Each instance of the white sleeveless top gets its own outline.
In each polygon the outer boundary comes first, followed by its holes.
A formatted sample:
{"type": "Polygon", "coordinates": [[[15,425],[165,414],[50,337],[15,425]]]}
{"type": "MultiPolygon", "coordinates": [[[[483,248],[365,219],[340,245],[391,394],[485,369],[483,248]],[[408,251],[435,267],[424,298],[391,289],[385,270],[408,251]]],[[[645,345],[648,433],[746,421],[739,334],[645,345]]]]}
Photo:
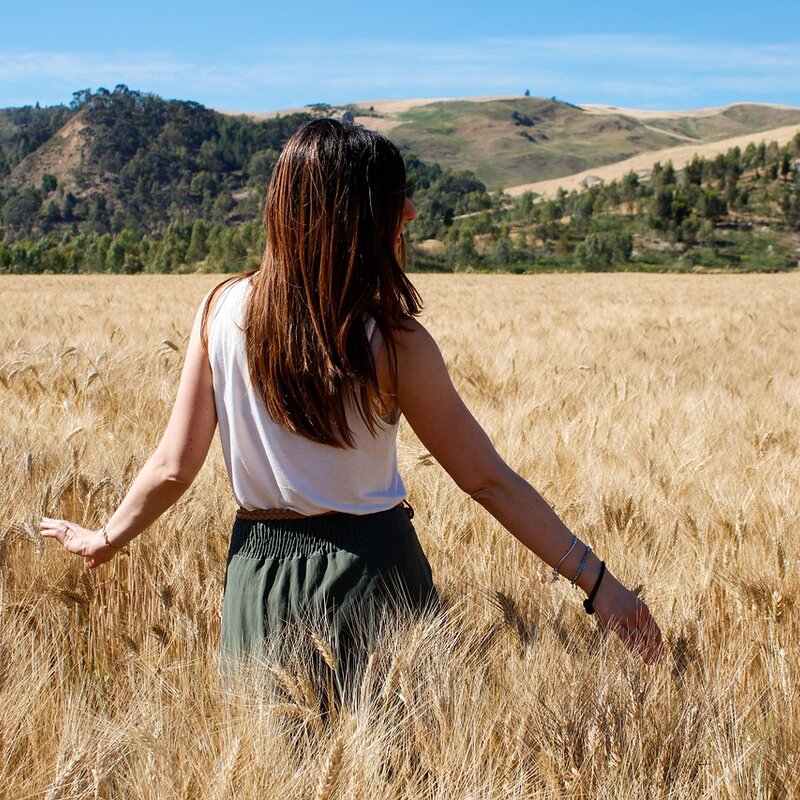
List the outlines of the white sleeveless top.
{"type": "MultiPolygon", "coordinates": [[[[306,515],[335,511],[361,515],[386,510],[395,506],[407,496],[397,468],[396,441],[398,426],[378,419],[376,436],[372,435],[355,409],[347,415],[356,446],[352,448],[338,448],[318,443],[287,430],[273,420],[250,380],[242,324],[244,304],[251,285],[249,277],[229,285],[218,296],[208,330],[208,348],[222,450],[237,504],[246,509],[288,508],[306,515]]],[[[369,320],[368,332],[379,349],[380,343],[374,320],[369,320]]]]}

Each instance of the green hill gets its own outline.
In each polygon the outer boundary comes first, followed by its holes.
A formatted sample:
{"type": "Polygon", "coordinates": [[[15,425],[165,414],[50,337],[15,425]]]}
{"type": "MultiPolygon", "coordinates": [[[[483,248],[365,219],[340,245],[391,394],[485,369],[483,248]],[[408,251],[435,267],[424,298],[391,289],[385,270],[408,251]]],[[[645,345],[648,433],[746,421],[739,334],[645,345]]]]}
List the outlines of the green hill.
{"type": "Polygon", "coordinates": [[[146,231],[157,230],[170,220],[192,218],[232,222],[257,215],[263,188],[285,139],[312,116],[299,114],[261,122],[221,114],[196,103],[172,101],[119,86],[114,91],[80,92],[71,106],[46,109],[9,109],[0,111],[0,130],[7,134],[0,141],[0,153],[6,166],[0,189],[0,223],[10,236],[51,230],[61,225],[89,225],[98,232],[128,228],[146,231]],[[31,139],[31,131],[40,132],[30,146],[22,146],[31,139]]]}
{"type": "MultiPolygon", "coordinates": [[[[329,111],[323,107],[261,120],[224,114],[191,102],[166,100],[119,85],[112,91],[78,92],[70,107],[0,109],[0,242],[15,246],[0,251],[0,271],[170,271],[193,268],[200,262],[208,270],[234,271],[258,264],[263,196],[273,167],[286,140],[304,123],[329,111]]],[[[418,209],[418,229],[433,235],[456,216],[489,206],[485,186],[471,174],[458,174],[406,153],[408,178],[418,209]]]]}
{"type": "MultiPolygon", "coordinates": [[[[800,217],[800,134],[788,141],[800,119],[800,109],[747,105],[668,114],[588,106],[583,109],[562,101],[522,97],[451,101],[401,101],[349,108],[359,121],[386,132],[402,146],[418,216],[409,230],[413,267],[427,269],[727,269],[793,269],[797,263],[800,217]],[[487,194],[486,189],[563,176],[613,163],[618,180],[596,181],[589,191],[562,191],[548,201],[522,190],[517,197],[487,194]],[[652,166],[680,149],[718,149],[740,140],[744,143],[712,158],[652,166]],[[624,159],[647,160],[651,169],[634,171],[624,159]],[[745,141],[757,131],[764,131],[762,142],[745,141]],[[769,144],[770,130],[784,139],[769,144]]],[[[232,115],[120,87],[78,92],[69,107],[0,109],[0,272],[236,271],[257,265],[262,247],[261,206],[269,176],[285,140],[306,120],[344,110],[320,105],[284,114],[232,115]]]]}
{"type": "Polygon", "coordinates": [[[517,100],[501,100],[482,102],[439,102],[405,111],[396,116],[398,124],[390,132],[392,139],[419,154],[423,159],[434,161],[452,169],[470,169],[492,189],[544,178],[556,177],[625,158],[646,150],[660,149],[678,143],[678,139],[667,133],[654,132],[636,121],[618,115],[594,116],[563,102],[522,97],[517,100]]]}
{"type": "Polygon", "coordinates": [[[554,99],[522,97],[475,101],[440,101],[424,103],[399,111],[382,112],[380,104],[372,107],[355,106],[357,121],[387,130],[392,139],[408,148],[427,161],[434,161],[449,169],[473,171],[491,190],[563,176],[626,159],[641,153],[659,150],[692,141],[707,142],[800,122],[800,110],[750,104],[735,105],[710,114],[702,111],[696,115],[638,117],[622,112],[588,110],[554,99]]]}

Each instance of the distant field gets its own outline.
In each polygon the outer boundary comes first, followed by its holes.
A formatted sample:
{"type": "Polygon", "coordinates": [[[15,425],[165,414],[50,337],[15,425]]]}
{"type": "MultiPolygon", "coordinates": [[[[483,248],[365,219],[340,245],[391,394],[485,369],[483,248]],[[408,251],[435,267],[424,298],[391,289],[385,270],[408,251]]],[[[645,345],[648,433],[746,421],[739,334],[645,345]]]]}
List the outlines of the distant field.
{"type": "Polygon", "coordinates": [[[398,455],[436,582],[451,607],[443,618],[387,635],[366,676],[360,705],[325,718],[307,673],[273,669],[266,684],[227,691],[219,677],[216,653],[225,556],[233,506],[218,446],[187,497],[110,566],[91,573],[34,532],[43,511],[95,525],[107,518],[166,425],[192,315],[215,277],[1,277],[0,460],[4,468],[0,574],[0,785],[3,798],[476,798],[790,798],[800,791],[796,757],[800,749],[798,618],[800,595],[800,441],[800,276],[572,275],[539,276],[413,276],[426,301],[424,320],[440,343],[458,389],[504,455],[627,582],[640,587],[663,627],[667,644],[661,664],[644,670],[617,643],[600,636],[565,582],[550,585],[546,569],[453,485],[405,427],[398,455]]]}

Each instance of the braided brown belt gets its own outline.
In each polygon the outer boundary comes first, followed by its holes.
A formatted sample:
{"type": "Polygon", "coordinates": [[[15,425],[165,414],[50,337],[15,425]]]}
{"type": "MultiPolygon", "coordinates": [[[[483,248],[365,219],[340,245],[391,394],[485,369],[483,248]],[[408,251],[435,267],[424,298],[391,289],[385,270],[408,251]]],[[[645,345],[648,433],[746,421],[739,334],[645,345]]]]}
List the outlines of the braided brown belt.
{"type": "MultiPolygon", "coordinates": [[[[335,514],[339,512],[331,511],[323,512],[319,514],[310,515],[306,515],[291,509],[282,508],[264,509],[257,509],[249,510],[239,507],[236,513],[236,519],[249,521],[272,520],[311,519],[335,514]]],[[[410,519],[414,517],[414,511],[410,504],[404,500],[397,506],[405,506],[405,509],[410,519]]]]}
{"type": "Polygon", "coordinates": [[[236,518],[240,520],[254,521],[267,520],[283,520],[311,518],[315,518],[335,514],[334,510],[312,515],[306,515],[291,509],[282,508],[268,509],[258,509],[248,510],[241,507],[237,509],[236,518]]]}

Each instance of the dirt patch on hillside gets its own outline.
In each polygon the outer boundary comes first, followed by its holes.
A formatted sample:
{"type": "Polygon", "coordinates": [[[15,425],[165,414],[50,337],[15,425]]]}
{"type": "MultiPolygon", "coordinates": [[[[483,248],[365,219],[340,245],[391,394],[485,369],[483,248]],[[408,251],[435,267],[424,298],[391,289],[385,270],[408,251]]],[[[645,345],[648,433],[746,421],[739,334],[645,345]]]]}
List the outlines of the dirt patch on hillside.
{"type": "Polygon", "coordinates": [[[87,127],[81,116],[74,117],[67,123],[43,145],[27,156],[16,166],[7,179],[7,185],[18,187],[29,186],[39,186],[44,175],[51,174],[57,178],[59,186],[66,191],[76,191],[73,177],[80,164],[84,147],[86,143],[87,127]]]}
{"type": "Polygon", "coordinates": [[[403,120],[394,118],[375,116],[364,116],[356,115],[353,120],[364,127],[381,133],[386,134],[399,125],[403,124],[403,120]]]}

